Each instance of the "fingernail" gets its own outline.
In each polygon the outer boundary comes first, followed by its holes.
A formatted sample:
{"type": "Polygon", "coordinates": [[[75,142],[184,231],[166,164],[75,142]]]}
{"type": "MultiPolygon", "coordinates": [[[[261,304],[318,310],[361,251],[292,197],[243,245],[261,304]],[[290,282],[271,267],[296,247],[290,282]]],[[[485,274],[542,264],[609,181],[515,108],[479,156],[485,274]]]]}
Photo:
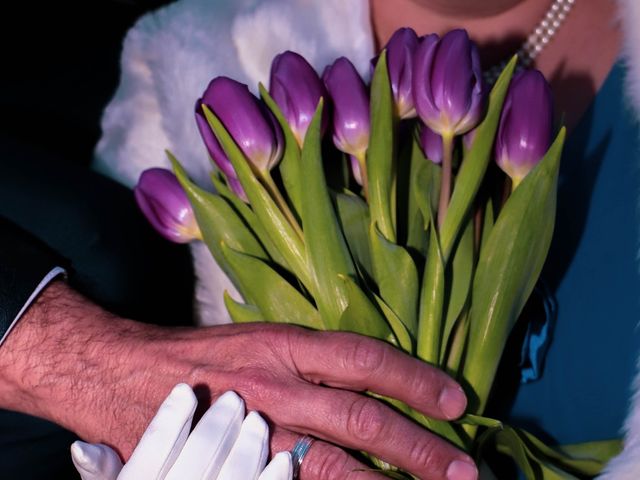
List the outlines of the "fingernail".
{"type": "Polygon", "coordinates": [[[466,397],[463,391],[460,387],[446,387],[440,395],[438,402],[438,406],[447,419],[454,419],[460,417],[466,408],[467,402],[466,397]]]}
{"type": "Polygon", "coordinates": [[[446,475],[447,480],[476,480],[478,476],[478,472],[477,468],[475,464],[460,460],[454,460],[449,466],[447,470],[446,475]]]}

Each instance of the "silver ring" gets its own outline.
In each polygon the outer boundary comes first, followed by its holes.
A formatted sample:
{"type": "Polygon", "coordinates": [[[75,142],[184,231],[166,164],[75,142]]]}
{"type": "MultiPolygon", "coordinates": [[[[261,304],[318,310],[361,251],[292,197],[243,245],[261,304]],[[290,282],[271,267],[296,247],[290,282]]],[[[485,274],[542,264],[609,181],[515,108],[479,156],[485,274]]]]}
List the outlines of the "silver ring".
{"type": "Polygon", "coordinates": [[[299,475],[301,466],[303,461],[311,446],[314,440],[312,436],[306,435],[296,442],[291,452],[292,463],[293,469],[293,479],[297,480],[299,475]]]}

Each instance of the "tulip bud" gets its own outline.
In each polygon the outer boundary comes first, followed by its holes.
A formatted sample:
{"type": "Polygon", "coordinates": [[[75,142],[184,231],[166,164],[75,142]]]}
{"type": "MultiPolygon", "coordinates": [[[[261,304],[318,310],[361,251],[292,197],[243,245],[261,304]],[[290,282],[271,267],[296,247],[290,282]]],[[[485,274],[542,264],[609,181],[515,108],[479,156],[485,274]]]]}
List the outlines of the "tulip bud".
{"type": "Polygon", "coordinates": [[[496,139],[496,161],[500,168],[512,178],[514,189],[529,172],[543,157],[549,148],[552,138],[553,112],[553,102],[551,88],[542,74],[536,70],[532,70],[519,73],[513,79],[505,100],[496,139]]]}
{"type": "Polygon", "coordinates": [[[401,28],[394,33],[388,42],[386,46],[389,77],[397,111],[399,118],[404,119],[416,117],[412,88],[413,56],[419,44],[419,40],[414,30],[410,28],[401,28]]]}
{"type": "MultiPolygon", "coordinates": [[[[317,73],[309,63],[300,55],[289,50],[276,56],[271,64],[270,85],[269,90],[271,95],[280,108],[300,146],[302,146],[307,130],[317,108],[319,101],[325,94],[325,88],[317,73]]],[[[327,115],[323,112],[322,131],[326,130],[328,119],[327,115]]]]}
{"type": "Polygon", "coordinates": [[[195,116],[197,125],[208,152],[212,160],[225,176],[230,189],[240,198],[246,202],[248,202],[246,195],[229,158],[228,158],[210,127],[202,109],[202,98],[196,102],[195,111],[195,116]]]}
{"type": "Polygon", "coordinates": [[[366,86],[353,65],[347,58],[341,57],[325,69],[322,77],[333,105],[333,137],[334,143],[338,149],[363,161],[368,146],[370,130],[369,101],[366,86]]]}
{"type": "MultiPolygon", "coordinates": [[[[275,167],[281,158],[283,141],[282,133],[280,129],[272,115],[249,90],[247,86],[226,77],[217,77],[211,81],[200,100],[200,104],[205,104],[218,117],[247,159],[259,172],[266,173],[275,167]]],[[[210,147],[207,136],[202,134],[216,164],[225,164],[216,160],[218,153],[210,147]]],[[[202,124],[202,120],[198,120],[201,131],[209,124],[202,124]]],[[[202,112],[198,109],[196,113],[196,118],[202,118],[202,112]]],[[[238,178],[234,173],[233,177],[238,178]]]]}
{"type": "Polygon", "coordinates": [[[434,132],[424,124],[420,130],[420,136],[419,138],[422,149],[427,159],[436,164],[442,164],[443,158],[443,141],[441,136],[434,132]]]}
{"type": "Polygon", "coordinates": [[[440,39],[434,34],[422,38],[414,57],[413,82],[414,102],[419,117],[435,132],[443,136],[452,136],[466,133],[478,124],[482,117],[485,100],[479,54],[476,45],[470,40],[465,30],[453,30],[440,39]]]}
{"type": "Polygon", "coordinates": [[[166,169],[158,168],[153,168],[144,171],[141,175],[137,184],[134,189],[134,194],[137,204],[153,227],[165,238],[176,243],[187,243],[197,239],[203,239],[190,203],[186,194],[174,174],[166,169]]]}

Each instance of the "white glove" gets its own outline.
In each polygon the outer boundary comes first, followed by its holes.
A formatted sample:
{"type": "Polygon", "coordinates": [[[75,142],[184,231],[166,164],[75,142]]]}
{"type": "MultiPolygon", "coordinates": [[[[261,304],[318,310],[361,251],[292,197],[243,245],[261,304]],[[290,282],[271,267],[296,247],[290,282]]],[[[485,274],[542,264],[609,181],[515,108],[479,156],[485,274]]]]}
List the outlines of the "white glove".
{"type": "Polygon", "coordinates": [[[189,432],[197,404],[196,396],[188,385],[178,384],[160,407],[127,463],[123,466],[116,452],[104,445],[76,441],[71,447],[72,459],[83,480],[292,480],[292,464],[289,452],[279,452],[265,469],[268,453],[268,426],[258,413],[252,412],[244,419],[244,402],[233,392],[226,392],[209,408],[189,436],[189,432]]]}

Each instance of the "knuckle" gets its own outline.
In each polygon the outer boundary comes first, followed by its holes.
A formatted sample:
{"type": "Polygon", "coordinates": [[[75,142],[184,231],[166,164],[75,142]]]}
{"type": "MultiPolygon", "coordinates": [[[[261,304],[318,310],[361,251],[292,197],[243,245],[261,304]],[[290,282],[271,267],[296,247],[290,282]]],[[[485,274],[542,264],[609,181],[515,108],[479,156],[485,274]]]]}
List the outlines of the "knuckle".
{"type": "Polygon", "coordinates": [[[411,448],[409,455],[410,461],[421,468],[430,469],[434,467],[439,463],[438,458],[438,451],[436,443],[434,439],[427,439],[415,443],[411,448]]]}
{"type": "Polygon", "coordinates": [[[352,402],[347,414],[346,427],[348,433],[361,442],[374,442],[382,436],[386,421],[385,414],[382,405],[373,400],[368,399],[364,397],[360,397],[352,402]]]}
{"type": "Polygon", "coordinates": [[[418,398],[428,399],[430,401],[438,400],[437,399],[441,391],[444,387],[444,379],[430,369],[415,369],[410,376],[408,384],[411,392],[415,392],[415,397],[418,398]]]}
{"type": "Polygon", "coordinates": [[[327,448],[323,455],[310,467],[316,477],[323,480],[344,480],[349,461],[349,456],[343,451],[337,448],[327,448]]]}
{"type": "Polygon", "coordinates": [[[257,368],[247,368],[240,371],[235,375],[234,384],[235,389],[240,396],[248,401],[252,400],[260,402],[270,397],[272,392],[277,388],[272,378],[264,370],[257,368]]]}
{"type": "Polygon", "coordinates": [[[375,371],[383,364],[387,350],[383,344],[379,344],[369,339],[363,338],[359,338],[353,342],[352,348],[347,350],[346,368],[351,369],[363,374],[369,374],[375,371]]]}

